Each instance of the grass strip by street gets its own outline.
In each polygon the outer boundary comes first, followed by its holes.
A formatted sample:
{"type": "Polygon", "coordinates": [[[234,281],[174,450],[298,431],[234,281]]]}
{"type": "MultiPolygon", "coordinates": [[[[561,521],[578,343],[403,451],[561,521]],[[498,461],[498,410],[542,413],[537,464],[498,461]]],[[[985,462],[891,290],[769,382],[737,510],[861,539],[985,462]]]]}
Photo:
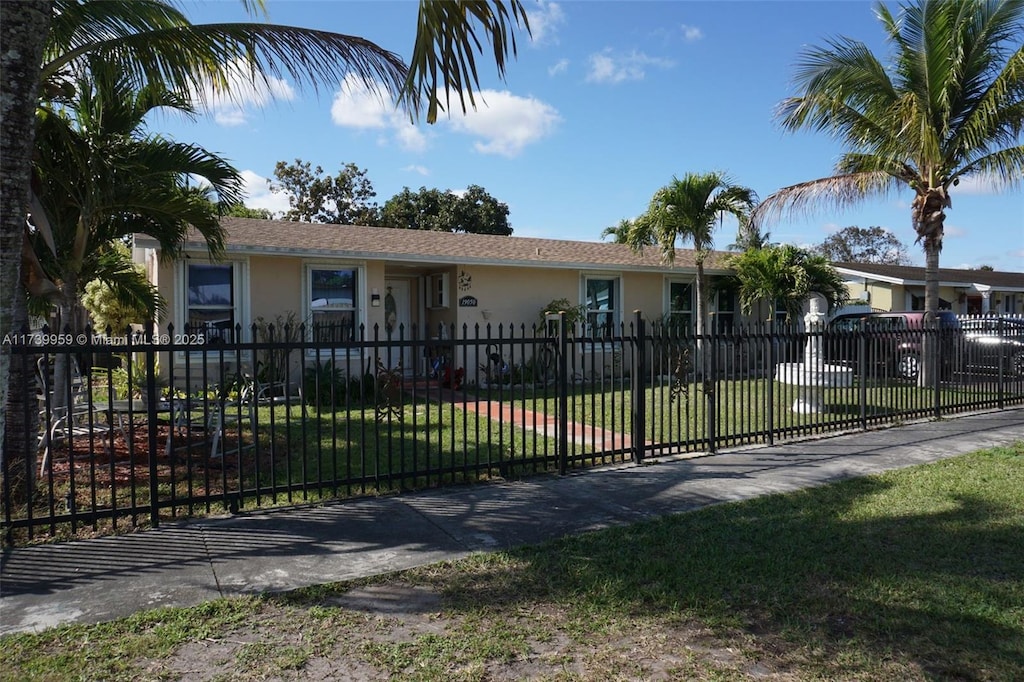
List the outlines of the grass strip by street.
{"type": "Polygon", "coordinates": [[[741,680],[745,679],[972,680],[1024,679],[1024,471],[1024,442],[925,465],[739,503],[724,504],[628,527],[603,530],[542,545],[488,554],[370,579],[309,588],[282,595],[219,600],[194,608],[153,611],[108,624],[65,626],[41,633],[4,636],[0,680],[299,679],[346,675],[354,679],[465,680],[504,679],[589,680],[634,679],[741,680]],[[375,598],[403,608],[373,608],[375,598]]]}

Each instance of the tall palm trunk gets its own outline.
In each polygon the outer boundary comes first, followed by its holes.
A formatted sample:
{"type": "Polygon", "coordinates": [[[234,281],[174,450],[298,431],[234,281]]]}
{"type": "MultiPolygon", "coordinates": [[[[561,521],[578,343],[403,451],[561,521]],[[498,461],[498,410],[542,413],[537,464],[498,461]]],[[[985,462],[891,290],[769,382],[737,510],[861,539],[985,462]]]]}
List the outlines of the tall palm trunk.
{"type": "Polygon", "coordinates": [[[708,303],[706,289],[703,259],[698,257],[696,261],[696,273],[695,284],[697,303],[696,334],[701,337],[705,332],[708,315],[708,303]]]}
{"type": "Polygon", "coordinates": [[[695,346],[695,367],[701,368],[701,374],[706,379],[708,375],[705,356],[708,348],[713,347],[703,339],[707,327],[708,305],[703,262],[703,255],[698,251],[696,259],[696,273],[695,284],[697,303],[696,332],[697,339],[695,346]]]}
{"type": "Polygon", "coordinates": [[[937,336],[940,332],[938,323],[939,297],[939,264],[944,228],[945,209],[950,205],[948,195],[941,187],[930,189],[917,195],[912,206],[913,223],[926,256],[925,279],[925,329],[922,347],[923,356],[917,385],[924,387],[933,385],[939,369],[936,350],[937,336]]]}
{"type": "MultiPolygon", "coordinates": [[[[20,331],[28,321],[25,296],[21,283],[21,255],[28,201],[40,66],[52,12],[51,0],[23,0],[0,3],[0,73],[2,77],[2,95],[0,101],[0,200],[0,336],[20,331]]],[[[5,342],[0,349],[0,440],[2,447],[0,461],[13,502],[25,502],[34,488],[35,422],[37,417],[31,367],[22,355],[12,362],[11,346],[5,342]]]]}

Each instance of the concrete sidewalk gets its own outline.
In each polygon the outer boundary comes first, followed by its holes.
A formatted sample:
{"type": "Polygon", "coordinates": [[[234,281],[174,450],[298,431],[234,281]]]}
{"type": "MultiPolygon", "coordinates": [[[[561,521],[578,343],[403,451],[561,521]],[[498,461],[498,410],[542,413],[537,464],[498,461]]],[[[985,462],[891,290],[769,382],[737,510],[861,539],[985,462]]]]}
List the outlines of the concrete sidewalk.
{"type": "Polygon", "coordinates": [[[70,622],[100,622],[163,606],[191,606],[217,597],[277,591],[380,574],[467,555],[472,552],[497,550],[689,510],[724,501],[740,500],[942,459],[982,448],[1024,440],[1024,409],[1014,409],[776,446],[738,449],[710,456],[577,472],[564,477],[542,476],[519,482],[487,484],[344,502],[312,508],[264,511],[162,526],[155,530],[116,537],[4,550],[0,572],[0,634],[38,630],[70,622]]]}

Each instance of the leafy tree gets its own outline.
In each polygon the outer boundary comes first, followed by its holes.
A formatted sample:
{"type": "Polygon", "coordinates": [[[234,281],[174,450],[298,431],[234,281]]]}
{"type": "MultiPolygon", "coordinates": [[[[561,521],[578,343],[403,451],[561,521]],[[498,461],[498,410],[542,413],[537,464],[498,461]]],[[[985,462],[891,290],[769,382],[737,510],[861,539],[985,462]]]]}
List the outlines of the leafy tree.
{"type": "MultiPolygon", "coordinates": [[[[1018,186],[1024,177],[1024,146],[1020,145],[1024,122],[1024,48],[1019,37],[1024,33],[1024,0],[921,0],[902,5],[895,16],[883,2],[875,6],[893,54],[888,65],[877,58],[864,43],[848,38],[830,39],[825,47],[807,48],[799,59],[795,79],[799,94],[782,101],[778,116],[789,131],[806,128],[830,133],[846,146],[832,176],[786,187],[764,200],[754,219],[766,219],[784,210],[804,209],[823,202],[844,206],[906,187],[914,193],[911,210],[913,225],[926,256],[925,308],[930,318],[939,310],[938,273],[946,212],[951,206],[951,191],[963,177],[978,176],[998,180],[1003,187],[1018,186]]],[[[928,349],[921,382],[929,383],[934,371],[928,349]]]]}
{"type": "Polygon", "coordinates": [[[649,244],[656,244],[661,248],[663,259],[669,263],[674,261],[677,241],[691,242],[695,251],[697,311],[696,330],[698,335],[703,334],[707,313],[707,298],[704,262],[713,249],[713,232],[724,214],[734,215],[743,225],[756,203],[756,195],[751,189],[734,184],[721,172],[688,173],[681,179],[673,178],[672,182],[655,193],[646,212],[633,222],[633,227],[627,238],[627,243],[638,250],[649,244]]]}
{"type": "Polygon", "coordinates": [[[493,197],[478,185],[470,185],[463,194],[422,187],[415,193],[405,188],[386,202],[381,211],[381,224],[392,227],[459,233],[490,234],[508,236],[513,233],[508,221],[509,206],[493,197]]]}
{"type": "Polygon", "coordinates": [[[763,301],[779,305],[786,311],[787,319],[799,318],[805,299],[812,293],[818,293],[825,297],[830,307],[838,307],[847,300],[848,294],[843,279],[824,256],[790,245],[779,245],[750,249],[728,257],[727,263],[735,272],[741,309],[745,314],[749,314],[754,304],[763,301]]]}
{"type": "Polygon", "coordinates": [[[451,212],[452,216],[448,231],[460,233],[489,234],[493,235],[510,236],[513,232],[508,220],[509,209],[507,204],[499,201],[488,193],[483,187],[471,183],[462,194],[457,195],[451,212]]]}
{"type": "Polygon", "coordinates": [[[273,213],[268,209],[247,207],[243,204],[236,204],[229,207],[224,215],[232,217],[270,220],[274,218],[273,213]]]}
{"type": "Polygon", "coordinates": [[[385,226],[432,231],[446,231],[450,220],[448,215],[452,202],[453,196],[440,190],[422,187],[415,193],[407,187],[386,201],[381,212],[381,224],[385,226]]]}
{"type": "Polygon", "coordinates": [[[372,200],[376,193],[364,170],[352,163],[344,164],[336,177],[325,176],[322,167],[311,168],[311,163],[296,159],[295,163],[290,165],[280,160],[273,171],[278,183],[270,183],[271,192],[287,194],[291,209],[283,215],[285,220],[334,224],[361,225],[376,225],[379,221],[379,207],[372,200]]]}
{"type": "Polygon", "coordinates": [[[833,262],[886,264],[893,265],[905,265],[910,263],[906,247],[891,231],[879,226],[864,228],[848,226],[832,234],[813,250],[833,262]]]}

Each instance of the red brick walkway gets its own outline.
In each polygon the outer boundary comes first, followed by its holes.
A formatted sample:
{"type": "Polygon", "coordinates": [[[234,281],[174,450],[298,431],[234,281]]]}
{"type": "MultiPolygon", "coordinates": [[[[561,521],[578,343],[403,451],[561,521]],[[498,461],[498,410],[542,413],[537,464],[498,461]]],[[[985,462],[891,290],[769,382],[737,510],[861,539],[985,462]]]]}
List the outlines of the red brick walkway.
{"type": "MultiPolygon", "coordinates": [[[[418,381],[415,389],[416,395],[437,402],[452,404],[457,408],[498,421],[534,431],[546,437],[558,438],[557,421],[556,416],[525,409],[510,403],[476,398],[465,395],[460,391],[440,387],[435,383],[428,384],[418,381]]],[[[629,449],[632,445],[631,436],[627,433],[610,431],[593,425],[573,422],[568,423],[568,441],[590,448],[596,452],[617,449],[629,449]]]]}

